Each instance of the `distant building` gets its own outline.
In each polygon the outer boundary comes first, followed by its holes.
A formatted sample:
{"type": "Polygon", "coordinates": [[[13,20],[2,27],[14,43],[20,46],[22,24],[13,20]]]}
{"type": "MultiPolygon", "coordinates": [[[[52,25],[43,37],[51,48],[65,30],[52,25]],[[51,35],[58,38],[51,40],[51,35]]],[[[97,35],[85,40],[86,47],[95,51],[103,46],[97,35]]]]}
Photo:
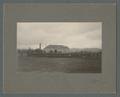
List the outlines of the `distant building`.
{"type": "Polygon", "coordinates": [[[67,46],[61,45],[49,45],[45,47],[44,50],[45,52],[50,53],[65,53],[69,52],[69,48],[67,46]]]}

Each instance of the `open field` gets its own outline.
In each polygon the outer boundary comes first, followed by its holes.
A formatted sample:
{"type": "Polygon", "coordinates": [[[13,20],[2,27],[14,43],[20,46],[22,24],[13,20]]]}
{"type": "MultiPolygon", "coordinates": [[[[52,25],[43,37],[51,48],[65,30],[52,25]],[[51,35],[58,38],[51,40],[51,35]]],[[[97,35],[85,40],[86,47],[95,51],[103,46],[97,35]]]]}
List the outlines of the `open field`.
{"type": "Polygon", "coordinates": [[[18,59],[18,71],[23,72],[31,72],[35,71],[46,72],[57,72],[72,73],[100,73],[101,71],[101,59],[100,57],[96,58],[58,58],[42,57],[34,57],[30,56],[32,57],[24,56],[19,56],[18,59]]]}

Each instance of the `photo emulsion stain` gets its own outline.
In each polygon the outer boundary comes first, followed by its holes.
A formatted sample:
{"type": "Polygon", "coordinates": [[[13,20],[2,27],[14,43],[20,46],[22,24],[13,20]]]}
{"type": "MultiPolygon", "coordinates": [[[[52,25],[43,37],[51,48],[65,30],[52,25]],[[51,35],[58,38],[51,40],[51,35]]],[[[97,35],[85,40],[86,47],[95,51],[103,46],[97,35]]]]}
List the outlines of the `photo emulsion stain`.
{"type": "Polygon", "coordinates": [[[102,23],[100,22],[18,22],[17,25],[17,56],[18,60],[17,69],[18,72],[37,72],[35,71],[44,72],[52,72],[73,73],[100,73],[103,71],[101,70],[102,64],[102,23]]]}

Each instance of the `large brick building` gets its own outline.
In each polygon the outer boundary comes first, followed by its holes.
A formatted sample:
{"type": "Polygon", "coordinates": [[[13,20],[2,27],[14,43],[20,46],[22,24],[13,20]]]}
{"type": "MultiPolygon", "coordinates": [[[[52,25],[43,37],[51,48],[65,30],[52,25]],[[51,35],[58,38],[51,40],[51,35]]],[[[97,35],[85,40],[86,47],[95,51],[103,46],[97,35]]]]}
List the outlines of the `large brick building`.
{"type": "Polygon", "coordinates": [[[45,52],[49,52],[60,53],[58,52],[62,53],[66,53],[69,52],[69,48],[67,46],[61,45],[49,45],[45,47],[44,50],[45,52]]]}

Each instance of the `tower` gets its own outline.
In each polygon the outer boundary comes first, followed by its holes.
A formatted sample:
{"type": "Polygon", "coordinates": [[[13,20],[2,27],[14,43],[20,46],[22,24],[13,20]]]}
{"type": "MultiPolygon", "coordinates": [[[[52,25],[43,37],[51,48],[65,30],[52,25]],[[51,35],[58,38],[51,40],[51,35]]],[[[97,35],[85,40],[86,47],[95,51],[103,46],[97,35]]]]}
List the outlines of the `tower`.
{"type": "Polygon", "coordinates": [[[41,50],[41,42],[39,45],[39,49],[41,50]]]}

